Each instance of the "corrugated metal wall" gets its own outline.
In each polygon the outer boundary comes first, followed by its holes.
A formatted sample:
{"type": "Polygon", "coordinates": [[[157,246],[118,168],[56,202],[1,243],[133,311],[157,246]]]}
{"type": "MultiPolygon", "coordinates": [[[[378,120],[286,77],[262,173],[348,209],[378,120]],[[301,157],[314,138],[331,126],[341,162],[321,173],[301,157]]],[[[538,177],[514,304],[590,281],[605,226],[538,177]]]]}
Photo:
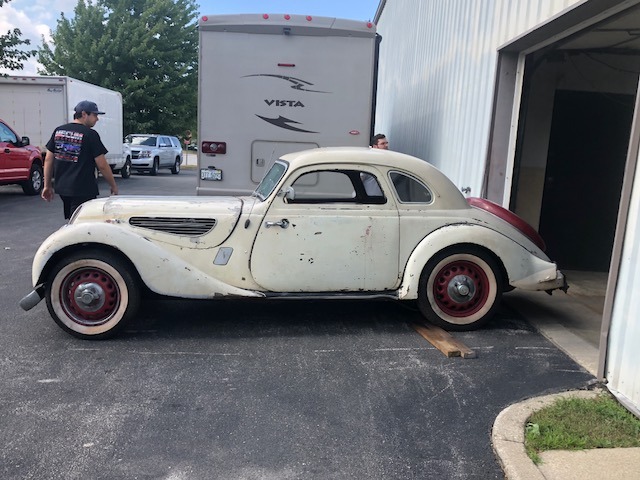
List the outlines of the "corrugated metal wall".
{"type": "Polygon", "coordinates": [[[608,388],[622,398],[628,406],[632,406],[637,415],[640,415],[640,348],[640,298],[635,287],[640,283],[640,168],[636,163],[636,168],[627,217],[626,227],[615,294],[607,347],[607,357],[605,375],[608,381],[608,388]]]}
{"type": "MultiPolygon", "coordinates": [[[[377,22],[381,40],[376,121],[376,131],[387,134],[392,149],[420,157],[439,167],[461,188],[470,186],[472,196],[480,195],[488,147],[495,79],[498,58],[497,49],[566,9],[587,2],[578,0],[387,0],[377,22]]],[[[640,299],[633,286],[640,284],[640,166],[638,166],[630,196],[624,236],[621,256],[609,326],[604,375],[608,381],[608,387],[640,416],[640,319],[640,299]]],[[[640,135],[638,122],[634,138],[640,135]]]]}
{"type": "Polygon", "coordinates": [[[480,196],[488,144],[498,47],[580,1],[571,0],[388,0],[378,21],[378,32],[382,35],[375,130],[388,135],[391,149],[414,155],[428,161],[444,171],[460,188],[470,186],[472,196],[480,196]]]}

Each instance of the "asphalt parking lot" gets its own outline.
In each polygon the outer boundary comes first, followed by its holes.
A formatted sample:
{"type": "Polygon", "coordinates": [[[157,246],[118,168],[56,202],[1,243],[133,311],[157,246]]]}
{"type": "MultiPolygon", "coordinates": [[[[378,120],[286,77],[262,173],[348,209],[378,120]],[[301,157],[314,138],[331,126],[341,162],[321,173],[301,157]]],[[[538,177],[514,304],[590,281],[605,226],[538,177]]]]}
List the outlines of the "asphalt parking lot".
{"type": "MultiPolygon", "coordinates": [[[[137,319],[116,339],[101,342],[81,341],[66,334],[50,319],[44,301],[28,313],[19,309],[18,300],[31,289],[30,262],[41,240],[64,223],[60,198],[49,204],[36,197],[24,196],[20,187],[0,187],[1,263],[0,328],[0,477],[4,479],[138,479],[496,479],[505,478],[490,445],[490,429],[497,415],[505,407],[524,398],[583,386],[593,377],[535,331],[520,314],[505,305],[487,329],[454,335],[479,354],[475,359],[447,358],[418,335],[410,325],[421,318],[410,306],[391,302],[223,301],[189,301],[152,298],[145,301],[137,319]]],[[[122,195],[193,195],[197,172],[188,169],[175,176],[164,170],[156,177],[135,174],[127,180],[116,177],[122,195]]],[[[109,192],[101,179],[101,193],[109,192]]]]}

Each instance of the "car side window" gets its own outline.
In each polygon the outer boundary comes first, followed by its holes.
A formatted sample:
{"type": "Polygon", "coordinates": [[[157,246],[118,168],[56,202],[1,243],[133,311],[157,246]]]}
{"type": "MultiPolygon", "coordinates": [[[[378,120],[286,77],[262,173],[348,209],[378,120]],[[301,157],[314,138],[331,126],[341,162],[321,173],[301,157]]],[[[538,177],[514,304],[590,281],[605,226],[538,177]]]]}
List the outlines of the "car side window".
{"type": "Polygon", "coordinates": [[[423,184],[414,178],[399,172],[390,172],[390,177],[398,198],[401,203],[431,203],[433,199],[433,196],[430,190],[423,184]]]}
{"type": "Polygon", "coordinates": [[[15,144],[17,143],[17,138],[15,134],[6,126],[4,124],[0,124],[0,141],[15,144]]]}
{"type": "Polygon", "coordinates": [[[292,184],[293,194],[288,195],[288,203],[341,203],[376,204],[387,203],[383,194],[371,196],[365,190],[363,177],[370,176],[379,189],[378,181],[370,173],[353,170],[322,170],[305,173],[299,176],[292,184]]]}
{"type": "Polygon", "coordinates": [[[170,140],[173,147],[177,148],[181,147],[180,144],[179,140],[175,137],[170,137],[170,140]]]}
{"type": "Polygon", "coordinates": [[[383,196],[382,190],[377,179],[373,174],[366,172],[361,172],[360,175],[365,191],[368,196],[383,196]]]}
{"type": "Polygon", "coordinates": [[[170,140],[166,137],[160,137],[159,144],[160,147],[170,147],[171,145],[170,140]]]}

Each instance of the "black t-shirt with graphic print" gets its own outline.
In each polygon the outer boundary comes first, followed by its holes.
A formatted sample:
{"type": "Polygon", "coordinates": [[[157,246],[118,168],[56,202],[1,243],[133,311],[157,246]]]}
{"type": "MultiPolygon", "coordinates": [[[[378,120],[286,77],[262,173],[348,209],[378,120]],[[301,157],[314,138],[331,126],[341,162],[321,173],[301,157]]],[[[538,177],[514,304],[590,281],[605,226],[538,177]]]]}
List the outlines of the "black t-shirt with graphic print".
{"type": "Polygon", "coordinates": [[[84,125],[77,123],[69,123],[55,129],[45,148],[54,153],[54,167],[55,190],[59,195],[68,196],[97,196],[99,192],[95,175],[95,158],[108,152],[96,131],[84,125]]]}

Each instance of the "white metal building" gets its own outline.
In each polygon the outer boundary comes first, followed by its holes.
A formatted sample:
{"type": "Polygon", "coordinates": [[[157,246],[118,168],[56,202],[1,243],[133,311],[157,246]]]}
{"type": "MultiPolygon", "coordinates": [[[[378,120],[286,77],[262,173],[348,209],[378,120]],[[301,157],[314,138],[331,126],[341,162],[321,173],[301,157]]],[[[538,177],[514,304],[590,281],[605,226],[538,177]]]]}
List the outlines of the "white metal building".
{"type": "Polygon", "coordinates": [[[549,255],[565,270],[608,272],[608,282],[603,315],[598,376],[607,379],[609,388],[630,408],[640,415],[640,299],[634,292],[635,280],[640,280],[640,172],[636,172],[640,143],[638,82],[640,78],[640,0],[381,0],[374,20],[381,36],[376,119],[376,132],[386,133],[392,149],[420,157],[442,169],[468,195],[486,197],[512,209],[538,229],[547,242],[549,255]]]}

